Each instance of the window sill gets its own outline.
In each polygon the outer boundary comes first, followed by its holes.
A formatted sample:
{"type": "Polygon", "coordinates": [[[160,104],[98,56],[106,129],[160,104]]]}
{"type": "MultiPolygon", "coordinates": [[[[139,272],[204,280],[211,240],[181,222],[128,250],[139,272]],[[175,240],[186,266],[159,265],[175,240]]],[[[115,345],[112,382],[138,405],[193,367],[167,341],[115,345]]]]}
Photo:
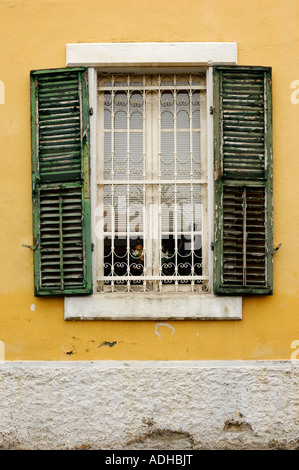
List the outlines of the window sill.
{"type": "Polygon", "coordinates": [[[242,297],[218,296],[211,294],[200,295],[195,293],[191,294],[187,293],[155,294],[148,294],[108,293],[104,293],[83,297],[65,297],[64,310],[65,310],[64,319],[69,320],[165,320],[242,320],[242,297]]]}

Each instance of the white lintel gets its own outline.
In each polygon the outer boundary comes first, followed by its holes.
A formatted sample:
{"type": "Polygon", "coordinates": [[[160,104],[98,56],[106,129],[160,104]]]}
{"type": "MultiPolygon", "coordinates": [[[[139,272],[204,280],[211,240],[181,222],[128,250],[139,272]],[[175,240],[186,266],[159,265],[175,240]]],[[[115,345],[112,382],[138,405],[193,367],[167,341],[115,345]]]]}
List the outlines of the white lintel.
{"type": "Polygon", "coordinates": [[[139,66],[194,66],[220,64],[237,64],[237,42],[179,42],[165,43],[153,42],[151,43],[71,43],[66,45],[66,65],[70,66],[107,67],[120,66],[118,67],[139,66]]]}

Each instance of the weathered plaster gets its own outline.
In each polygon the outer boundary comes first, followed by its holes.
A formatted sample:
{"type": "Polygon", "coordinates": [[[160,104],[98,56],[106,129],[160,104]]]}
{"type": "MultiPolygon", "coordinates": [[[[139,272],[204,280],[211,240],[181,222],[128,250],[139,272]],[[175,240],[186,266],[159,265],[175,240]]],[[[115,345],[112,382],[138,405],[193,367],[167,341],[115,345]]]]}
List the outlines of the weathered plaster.
{"type": "Polygon", "coordinates": [[[0,448],[23,449],[189,449],[245,449],[299,448],[299,389],[298,385],[299,365],[298,361],[194,361],[120,362],[116,361],[94,362],[73,362],[7,362],[0,365],[0,448]]]}

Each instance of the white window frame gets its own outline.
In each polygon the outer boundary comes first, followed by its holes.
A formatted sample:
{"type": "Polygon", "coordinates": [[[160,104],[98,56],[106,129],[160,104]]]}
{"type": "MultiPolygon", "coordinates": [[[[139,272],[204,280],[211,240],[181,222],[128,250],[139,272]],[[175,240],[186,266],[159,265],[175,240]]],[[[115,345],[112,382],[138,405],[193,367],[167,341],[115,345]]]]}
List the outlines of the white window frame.
{"type": "MultiPolygon", "coordinates": [[[[208,260],[207,217],[202,218],[202,213],[207,214],[206,142],[206,74],[199,71],[198,75],[192,73],[183,77],[177,74],[168,76],[165,84],[165,75],[141,75],[127,74],[119,76],[115,75],[99,74],[98,91],[98,203],[97,212],[103,202],[105,193],[116,202],[118,193],[128,194],[129,183],[134,193],[139,192],[139,200],[134,200],[132,204],[138,212],[138,224],[142,224],[141,232],[135,232],[132,238],[123,235],[133,228],[124,217],[124,199],[120,205],[121,229],[114,226],[111,212],[107,207],[108,217],[104,218],[104,210],[97,225],[98,265],[97,281],[100,291],[107,292],[114,291],[167,292],[205,292],[207,287],[208,260]],[[104,95],[103,88],[114,94],[121,89],[119,80],[128,94],[128,87],[142,98],[142,118],[139,129],[130,129],[131,121],[126,114],[126,124],[130,132],[126,135],[127,157],[134,151],[130,144],[132,132],[142,135],[142,166],[143,176],[139,175],[131,179],[131,175],[124,176],[124,168],[118,168],[118,159],[114,160],[114,149],[117,155],[117,139],[125,134],[118,129],[118,105],[111,112],[115,117],[114,125],[110,122],[109,130],[104,127],[104,95]],[[104,238],[109,237],[114,241],[111,249],[114,257],[115,253],[115,232],[122,232],[121,236],[126,239],[127,254],[138,235],[143,239],[144,271],[135,274],[136,278],[143,284],[135,287],[132,273],[120,286],[115,282],[120,278],[112,272],[105,276],[104,269],[104,262],[108,262],[104,255],[104,238]],[[180,151],[175,144],[177,139],[182,136],[179,120],[180,112],[180,87],[176,80],[188,80],[188,97],[191,91],[197,93],[195,99],[200,97],[200,122],[196,130],[192,121],[188,121],[188,138],[191,166],[188,170],[188,176],[180,174],[180,151]],[[177,169],[178,177],[167,175],[168,167],[163,167],[163,138],[165,134],[163,115],[166,105],[164,92],[168,92],[171,79],[173,96],[177,94],[178,101],[174,97],[174,106],[178,106],[176,115],[178,123],[174,118],[172,132],[178,137],[173,140],[174,160],[175,164],[173,170],[177,169]],[[190,239],[191,258],[192,270],[187,276],[190,283],[183,285],[181,281],[180,269],[179,250],[178,233],[188,230],[186,226],[189,214],[189,203],[193,208],[193,217],[198,223],[190,239]],[[168,221],[168,232],[175,231],[174,255],[170,262],[176,271],[176,281],[169,284],[162,282],[168,279],[161,264],[162,252],[162,232],[167,233],[166,226],[162,227],[162,218],[164,222],[168,221]],[[111,163],[117,175],[104,172],[104,135],[113,135],[111,163]],[[202,241],[202,259],[195,258],[196,238],[202,241]],[[175,195],[170,209],[170,200],[165,201],[166,193],[171,187],[175,195]],[[200,155],[193,151],[195,135],[198,139],[200,155]],[[134,81],[138,76],[139,85],[131,86],[127,80],[134,81]],[[198,263],[202,263],[202,273],[196,273],[198,263]],[[195,160],[201,156],[200,173],[195,160]],[[171,230],[170,226],[172,217],[176,222],[171,230]],[[107,76],[112,84],[107,87],[107,76]],[[189,195],[182,198],[182,191],[189,195]],[[103,237],[105,224],[107,231],[103,237]],[[117,81],[115,86],[112,76],[117,81]],[[143,202],[142,210],[139,201],[143,202]]],[[[126,108],[126,112],[135,112],[136,108],[126,108]]],[[[186,93],[186,82],[181,92],[186,93]]],[[[173,273],[168,280],[174,281],[173,273]]],[[[191,117],[195,108],[191,104],[192,110],[191,117]]]]}
{"type": "MultiPolygon", "coordinates": [[[[96,235],[97,172],[96,164],[97,156],[97,72],[115,72],[121,71],[125,73],[169,72],[176,73],[182,71],[203,68],[207,75],[207,157],[209,194],[208,203],[209,248],[208,256],[209,284],[213,286],[213,253],[211,247],[214,229],[213,172],[213,116],[208,112],[213,105],[213,67],[215,63],[225,65],[237,64],[237,43],[91,43],[87,44],[67,44],[66,53],[66,66],[89,66],[89,105],[94,110],[90,118],[90,132],[91,174],[90,178],[91,198],[91,234],[94,247],[92,258],[93,279],[96,279],[97,262],[96,235]]],[[[212,294],[201,294],[189,292],[174,293],[96,293],[96,282],[94,282],[94,294],[90,296],[65,297],[64,320],[165,320],[202,319],[217,320],[223,319],[242,320],[242,296],[216,296],[212,294]]]]}

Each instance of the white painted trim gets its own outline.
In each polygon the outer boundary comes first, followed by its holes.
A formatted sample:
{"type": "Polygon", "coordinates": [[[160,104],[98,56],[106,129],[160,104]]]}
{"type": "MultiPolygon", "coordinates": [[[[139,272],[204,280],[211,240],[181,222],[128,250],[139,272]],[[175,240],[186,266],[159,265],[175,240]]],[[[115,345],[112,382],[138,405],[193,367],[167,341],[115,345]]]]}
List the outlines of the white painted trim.
{"type": "Polygon", "coordinates": [[[75,66],[82,65],[91,67],[132,66],[193,66],[219,64],[237,64],[237,43],[233,42],[177,42],[173,43],[93,43],[67,44],[66,49],[66,66],[75,66]]]}
{"type": "Polygon", "coordinates": [[[209,284],[211,287],[213,284],[213,252],[211,248],[211,244],[214,239],[214,170],[213,165],[214,157],[214,143],[213,120],[213,116],[210,112],[210,108],[213,107],[213,67],[208,67],[206,74],[206,81],[207,119],[207,168],[208,190],[209,191],[208,196],[207,207],[209,216],[208,219],[208,262],[209,284]]]}
{"type": "Polygon", "coordinates": [[[183,320],[187,319],[214,320],[220,319],[225,320],[238,320],[242,319],[242,297],[224,297],[207,294],[199,295],[195,293],[188,294],[172,293],[169,294],[137,293],[130,294],[126,293],[103,293],[85,297],[65,297],[65,320],[169,320],[183,320]]]}
{"type": "MultiPolygon", "coordinates": [[[[96,279],[97,273],[96,241],[96,216],[97,194],[97,71],[93,68],[88,68],[89,94],[89,106],[93,109],[93,113],[90,117],[90,187],[91,209],[91,242],[94,247],[92,254],[92,279],[96,279]]],[[[94,290],[95,292],[95,285],[94,290]]]]}
{"type": "MultiPolygon", "coordinates": [[[[209,167],[208,172],[208,177],[211,188],[213,181],[213,119],[209,112],[210,106],[213,106],[213,71],[211,66],[215,63],[222,64],[237,64],[237,43],[233,42],[229,43],[191,43],[102,43],[66,44],[66,66],[77,66],[82,65],[90,67],[89,74],[89,102],[94,111],[90,121],[91,161],[91,199],[92,241],[95,247],[92,257],[93,271],[93,279],[96,279],[97,254],[96,245],[96,206],[97,202],[96,191],[97,129],[97,69],[107,70],[111,67],[130,67],[140,72],[140,67],[200,67],[204,66],[207,72],[207,131],[208,143],[207,147],[209,167]]],[[[65,320],[83,319],[136,320],[202,319],[217,320],[223,319],[238,320],[242,319],[242,297],[228,297],[203,294],[160,294],[156,296],[152,294],[99,294],[95,292],[93,296],[83,297],[65,297],[65,320]],[[140,296],[136,303],[136,295],[140,296]]],[[[213,253],[209,249],[209,256],[208,260],[211,286],[212,284],[213,253]]],[[[209,244],[213,231],[213,217],[209,217],[209,244]]],[[[209,213],[213,214],[213,196],[209,195],[209,213]]]]}

